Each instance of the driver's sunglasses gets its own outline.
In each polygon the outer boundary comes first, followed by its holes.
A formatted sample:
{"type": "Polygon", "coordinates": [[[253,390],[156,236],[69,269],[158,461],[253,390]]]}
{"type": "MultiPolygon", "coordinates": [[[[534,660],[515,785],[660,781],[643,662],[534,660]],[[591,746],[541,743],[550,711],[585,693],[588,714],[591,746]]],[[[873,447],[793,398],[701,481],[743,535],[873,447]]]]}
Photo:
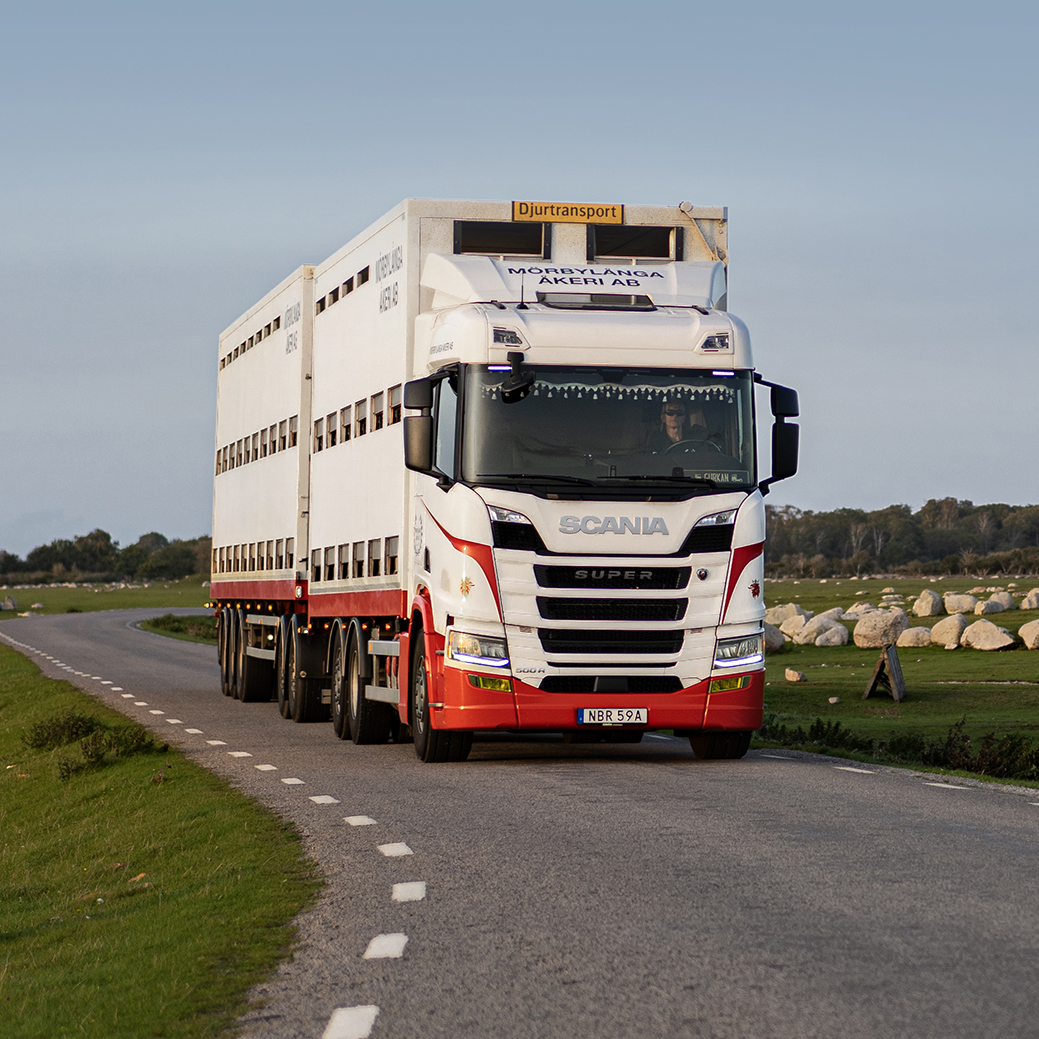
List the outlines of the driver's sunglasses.
{"type": "Polygon", "coordinates": [[[678,415],[683,415],[686,413],[684,408],[664,408],[664,414],[673,416],[678,415]]]}

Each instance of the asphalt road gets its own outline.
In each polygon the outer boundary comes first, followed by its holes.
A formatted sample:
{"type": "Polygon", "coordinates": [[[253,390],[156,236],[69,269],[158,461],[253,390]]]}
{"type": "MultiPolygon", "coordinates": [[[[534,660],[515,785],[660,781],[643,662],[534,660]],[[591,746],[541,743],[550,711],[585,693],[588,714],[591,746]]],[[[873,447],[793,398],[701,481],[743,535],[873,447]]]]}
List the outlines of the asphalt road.
{"type": "Polygon", "coordinates": [[[1039,793],[782,751],[752,753],[739,762],[697,762],[684,741],[653,737],[636,746],[571,746],[551,737],[479,739],[467,764],[422,765],[410,746],[357,747],[336,740],[328,724],[298,725],[281,719],[274,704],[241,704],[220,696],[215,650],[142,632],[133,623],[161,611],[136,610],[10,620],[0,625],[0,639],[16,641],[50,676],[66,678],[154,729],[196,759],[295,822],[330,881],[321,904],[300,920],[301,944],[294,959],[254,993],[267,1004],[242,1020],[247,1039],[444,1036],[495,1039],[865,1037],[972,1039],[1039,1035],[1036,995],[1039,893],[1039,793]]]}

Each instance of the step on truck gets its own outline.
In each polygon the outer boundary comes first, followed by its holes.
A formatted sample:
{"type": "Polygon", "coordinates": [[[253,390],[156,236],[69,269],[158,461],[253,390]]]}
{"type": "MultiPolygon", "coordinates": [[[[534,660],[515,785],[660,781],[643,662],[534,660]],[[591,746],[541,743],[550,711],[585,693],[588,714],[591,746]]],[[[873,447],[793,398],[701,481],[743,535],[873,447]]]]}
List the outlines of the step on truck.
{"type": "Polygon", "coordinates": [[[329,720],[337,738],[363,743],[411,740],[422,761],[464,761],[477,731],[561,733],[572,742],[637,742],[651,729],[688,737],[697,757],[741,757],[763,717],[763,498],[772,483],[797,471],[797,394],[756,373],[746,325],[727,311],[727,212],[713,207],[406,200],[318,266],[301,266],[219,337],[211,599],[217,612],[222,691],[242,701],[277,699],[281,714],[297,722],[329,720]],[[760,479],[754,388],[768,388],[772,415],[770,476],[760,479]]]}

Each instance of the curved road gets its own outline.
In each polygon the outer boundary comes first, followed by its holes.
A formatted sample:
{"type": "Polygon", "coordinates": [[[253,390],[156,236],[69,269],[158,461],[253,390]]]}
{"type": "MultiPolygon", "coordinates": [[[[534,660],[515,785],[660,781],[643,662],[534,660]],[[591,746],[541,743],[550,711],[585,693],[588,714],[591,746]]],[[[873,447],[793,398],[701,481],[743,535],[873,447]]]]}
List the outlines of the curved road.
{"type": "Polygon", "coordinates": [[[483,1039],[878,1037],[936,1039],[1035,1036],[1036,915],[1039,908],[1039,793],[782,751],[752,753],[739,762],[696,762],[685,741],[653,737],[636,746],[570,746],[552,737],[479,739],[464,765],[423,765],[409,746],[358,747],[336,741],[329,725],[298,725],[281,720],[275,704],[243,704],[221,697],[213,649],[139,631],[134,622],[166,610],[136,610],[17,619],[0,624],[0,639],[30,656],[51,677],[65,678],[141,722],[295,823],[330,880],[324,900],[300,920],[301,944],[294,959],[254,994],[267,1004],[241,1022],[247,1039],[444,1036],[483,1039]]]}

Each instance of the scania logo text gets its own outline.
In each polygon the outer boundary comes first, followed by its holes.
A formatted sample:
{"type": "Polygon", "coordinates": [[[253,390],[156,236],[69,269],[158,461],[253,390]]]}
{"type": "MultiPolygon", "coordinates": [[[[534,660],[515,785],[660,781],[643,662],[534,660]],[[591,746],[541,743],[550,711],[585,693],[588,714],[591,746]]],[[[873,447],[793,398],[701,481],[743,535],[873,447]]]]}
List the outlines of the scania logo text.
{"type": "Polygon", "coordinates": [[[611,516],[601,517],[588,515],[583,517],[571,516],[561,516],[559,530],[563,534],[583,533],[588,534],[603,534],[607,533],[648,535],[658,533],[665,535],[670,534],[662,517],[615,517],[611,516]]]}

